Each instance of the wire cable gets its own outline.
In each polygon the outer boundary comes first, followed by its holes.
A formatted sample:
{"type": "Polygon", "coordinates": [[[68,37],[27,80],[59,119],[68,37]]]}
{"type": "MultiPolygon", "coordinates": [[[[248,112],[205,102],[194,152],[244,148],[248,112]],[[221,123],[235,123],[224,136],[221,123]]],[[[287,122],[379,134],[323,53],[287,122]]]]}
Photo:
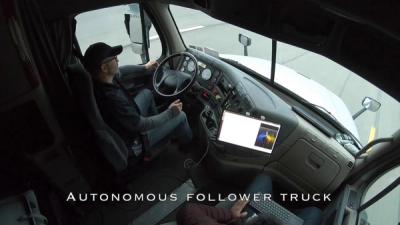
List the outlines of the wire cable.
{"type": "Polygon", "coordinates": [[[202,161],[208,153],[209,149],[210,141],[207,141],[207,146],[205,151],[202,156],[199,160],[200,161],[195,162],[193,159],[189,158],[184,161],[184,167],[185,169],[189,169],[197,167],[202,161]]]}

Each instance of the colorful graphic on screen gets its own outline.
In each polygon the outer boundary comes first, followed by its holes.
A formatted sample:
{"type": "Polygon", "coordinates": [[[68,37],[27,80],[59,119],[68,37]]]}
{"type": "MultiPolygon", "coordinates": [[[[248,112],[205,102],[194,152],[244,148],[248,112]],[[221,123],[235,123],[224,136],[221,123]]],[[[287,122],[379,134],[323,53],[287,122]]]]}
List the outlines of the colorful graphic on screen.
{"type": "Polygon", "coordinates": [[[256,146],[268,149],[272,149],[277,137],[277,135],[279,128],[267,125],[268,124],[261,123],[260,126],[255,142],[255,146],[256,146]]]}

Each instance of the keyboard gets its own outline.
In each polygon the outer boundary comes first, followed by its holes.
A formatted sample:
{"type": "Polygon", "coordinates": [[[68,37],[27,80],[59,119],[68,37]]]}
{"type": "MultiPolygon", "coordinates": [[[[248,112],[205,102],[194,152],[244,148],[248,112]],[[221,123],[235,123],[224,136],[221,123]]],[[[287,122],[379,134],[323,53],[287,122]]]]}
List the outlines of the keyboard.
{"type": "Polygon", "coordinates": [[[303,220],[299,217],[283,207],[279,204],[272,200],[271,201],[267,200],[265,201],[250,201],[249,205],[261,214],[269,216],[271,216],[271,215],[281,222],[282,225],[303,225],[303,220]]]}

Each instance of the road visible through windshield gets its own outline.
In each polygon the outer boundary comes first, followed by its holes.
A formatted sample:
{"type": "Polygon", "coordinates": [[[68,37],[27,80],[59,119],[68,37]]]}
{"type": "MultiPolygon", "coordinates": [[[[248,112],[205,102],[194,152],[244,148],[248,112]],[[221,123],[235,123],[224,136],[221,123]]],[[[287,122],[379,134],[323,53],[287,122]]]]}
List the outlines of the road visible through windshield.
{"type": "MultiPolygon", "coordinates": [[[[277,62],[291,68],[304,75],[316,81],[324,86],[342,99],[349,109],[352,115],[361,109],[361,101],[365,96],[369,96],[378,100],[382,105],[379,111],[375,113],[367,111],[358,118],[355,122],[359,132],[360,140],[363,145],[376,138],[390,136],[399,128],[400,120],[400,104],[394,99],[356,75],[340,66],[334,66],[325,59],[318,55],[283,43],[278,43],[278,47],[277,62]],[[312,60],[312,64],[308,63],[312,60]]],[[[238,32],[242,33],[248,36],[252,39],[252,43],[248,48],[249,55],[255,57],[269,60],[271,52],[271,41],[263,36],[249,32],[239,28],[235,29],[230,29],[232,26],[220,21],[210,18],[205,17],[203,13],[179,7],[172,6],[171,10],[180,30],[182,31],[182,36],[186,44],[212,48],[222,53],[226,54],[243,55],[243,47],[238,41],[238,32]]],[[[110,18],[123,18],[124,13],[126,13],[126,7],[114,7],[114,9],[109,11],[105,10],[98,12],[89,12],[79,16],[78,20],[77,35],[83,51],[91,43],[101,40],[101,37],[105,37],[113,32],[111,29],[109,34],[97,34],[93,24],[105,25],[112,27],[120,27],[124,30],[123,19],[113,20],[110,23],[110,18]],[[99,15],[94,24],[92,15],[99,15]],[[79,40],[80,34],[83,38],[79,40]]],[[[155,52],[160,52],[160,46],[157,35],[152,28],[150,32],[151,41],[150,56],[156,56],[155,52]]],[[[120,38],[113,36],[111,44],[122,44],[126,49],[130,45],[128,36],[121,36],[120,38]]],[[[120,62],[124,64],[129,64],[129,58],[120,58],[120,62]]]]}
{"type": "MultiPolygon", "coordinates": [[[[390,136],[399,129],[400,119],[400,104],[396,100],[368,82],[346,69],[340,66],[335,66],[331,61],[311,52],[282,43],[278,43],[277,54],[277,63],[284,65],[318,82],[342,99],[349,109],[352,115],[361,109],[361,101],[365,96],[369,96],[381,102],[382,106],[379,111],[375,113],[367,111],[358,118],[355,121],[360,136],[360,140],[363,145],[376,138],[390,136]]],[[[182,34],[184,42],[199,46],[207,46],[217,50],[221,53],[243,55],[243,47],[238,41],[238,30],[252,39],[252,42],[248,49],[249,56],[270,60],[271,50],[271,41],[263,36],[246,31],[242,29],[229,29],[230,25],[223,23],[225,22],[214,20],[203,20],[199,19],[203,13],[199,12],[188,15],[188,11],[192,12],[191,10],[180,7],[171,7],[174,17],[177,22],[179,28],[202,26],[202,28],[186,33],[182,34]]]]}

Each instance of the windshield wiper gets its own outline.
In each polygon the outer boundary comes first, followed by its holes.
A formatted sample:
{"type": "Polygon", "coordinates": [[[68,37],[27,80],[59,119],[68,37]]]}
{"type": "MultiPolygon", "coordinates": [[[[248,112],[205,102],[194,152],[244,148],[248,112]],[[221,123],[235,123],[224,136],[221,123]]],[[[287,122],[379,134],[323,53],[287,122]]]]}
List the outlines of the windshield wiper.
{"type": "Polygon", "coordinates": [[[324,107],[316,104],[310,103],[308,104],[312,106],[315,108],[319,109],[319,110],[324,112],[328,115],[332,117],[336,122],[340,123],[334,115],[328,110],[324,107]]]}
{"type": "Polygon", "coordinates": [[[332,123],[342,132],[346,134],[352,138],[354,142],[360,150],[362,147],[362,146],[358,139],[353,135],[351,131],[349,131],[346,127],[342,125],[338,119],[328,110],[322,106],[308,102],[307,103],[308,105],[315,109],[319,109],[316,111],[323,112],[325,113],[322,115],[328,115],[328,117],[324,116],[323,117],[327,119],[332,123]]]}
{"type": "Polygon", "coordinates": [[[265,76],[263,76],[257,72],[246,66],[235,60],[230,59],[221,57],[218,58],[230,64],[247,73],[254,74],[258,75],[258,76],[263,78],[265,76]]]}
{"type": "Polygon", "coordinates": [[[236,67],[239,67],[239,69],[246,70],[252,70],[250,69],[239,62],[235,60],[222,57],[220,57],[218,58],[236,67]]]}

